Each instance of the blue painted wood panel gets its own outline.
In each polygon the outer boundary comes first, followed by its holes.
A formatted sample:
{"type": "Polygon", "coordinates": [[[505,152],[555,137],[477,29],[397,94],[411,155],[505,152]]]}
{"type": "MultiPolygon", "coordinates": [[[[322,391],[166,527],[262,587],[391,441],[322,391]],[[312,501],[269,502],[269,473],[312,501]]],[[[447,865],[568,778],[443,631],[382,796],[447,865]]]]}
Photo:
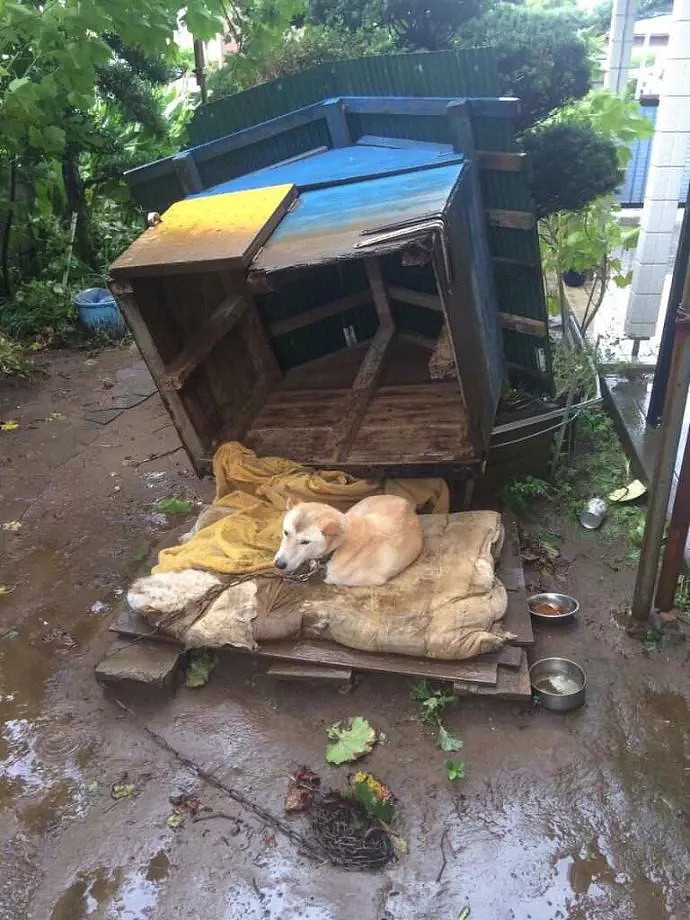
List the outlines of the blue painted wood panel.
{"type": "Polygon", "coordinates": [[[441,165],[462,163],[463,155],[450,151],[426,147],[393,148],[374,146],[357,145],[325,151],[291,163],[267,167],[219,184],[205,190],[201,195],[215,195],[227,192],[291,183],[302,192],[350,182],[356,182],[370,177],[393,175],[436,167],[441,165]]]}
{"type": "Polygon", "coordinates": [[[367,232],[396,223],[429,218],[442,214],[465,167],[461,164],[391,176],[386,176],[346,185],[338,185],[301,194],[295,208],[287,214],[252,264],[252,270],[267,273],[286,270],[295,267],[374,255],[376,250],[356,247],[367,232]]]}

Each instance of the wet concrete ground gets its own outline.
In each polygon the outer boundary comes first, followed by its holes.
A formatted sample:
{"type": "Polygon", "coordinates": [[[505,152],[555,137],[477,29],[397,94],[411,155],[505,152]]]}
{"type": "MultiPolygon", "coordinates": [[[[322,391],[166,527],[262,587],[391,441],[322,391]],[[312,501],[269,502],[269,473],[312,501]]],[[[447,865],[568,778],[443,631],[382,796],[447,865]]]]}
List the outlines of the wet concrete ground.
{"type": "Polygon", "coordinates": [[[466,699],[446,716],[447,727],[463,738],[467,776],[453,784],[446,781],[432,731],[419,723],[407,680],[365,676],[351,694],[291,685],[271,685],[250,658],[227,654],[204,689],[180,689],[174,698],[129,700],[139,715],[176,748],[275,814],[281,814],[287,774],[298,762],[320,771],[325,785],[343,785],[348,770],[325,765],[326,725],[352,714],[361,714],[388,737],[367,759],[367,766],[396,792],[409,855],[380,873],[353,873],[311,863],[285,838],[191,774],[102,693],[91,672],[111,641],[107,627],[122,593],[173,525],[152,508],[158,498],[208,496],[211,486],[195,479],[166,414],[131,351],[112,351],[90,359],[84,353],[51,355],[47,376],[32,383],[0,386],[0,420],[16,419],[20,429],[0,432],[0,522],[20,521],[20,530],[0,531],[0,582],[12,591],[0,599],[0,918],[47,920],[98,918],[342,920],[454,920],[467,905],[474,920],[677,920],[690,916],[690,687],[687,645],[644,654],[640,644],[626,636],[617,613],[629,598],[634,571],[622,561],[626,549],[562,523],[564,556],[570,561],[566,589],[581,600],[582,616],[572,627],[540,628],[533,658],[554,653],[573,657],[585,667],[589,681],[587,706],[565,716],[511,703],[466,699]],[[206,806],[230,816],[169,828],[169,796],[194,791],[206,806]],[[136,793],[117,802],[111,798],[111,787],[126,774],[136,793]]]}

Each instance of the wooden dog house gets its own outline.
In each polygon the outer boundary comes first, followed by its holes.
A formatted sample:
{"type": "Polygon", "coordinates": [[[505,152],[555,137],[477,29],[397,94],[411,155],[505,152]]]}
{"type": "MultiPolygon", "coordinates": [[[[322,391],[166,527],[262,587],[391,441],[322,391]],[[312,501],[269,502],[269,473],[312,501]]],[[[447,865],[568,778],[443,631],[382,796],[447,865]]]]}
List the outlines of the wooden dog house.
{"type": "Polygon", "coordinates": [[[548,340],[533,215],[524,203],[522,208],[486,207],[483,172],[501,173],[508,190],[518,176],[524,192],[523,155],[517,150],[476,151],[474,122],[483,117],[503,126],[515,114],[516,101],[497,98],[410,98],[339,97],[287,113],[138,170],[128,178],[137,197],[144,206],[174,204],[111,267],[111,285],[198,473],[204,471],[217,444],[238,438],[261,454],[281,455],[312,466],[344,469],[359,475],[472,475],[484,465],[503,376],[518,371],[549,389],[548,340]],[[519,241],[522,257],[495,255],[511,239],[519,241]],[[387,133],[363,134],[369,117],[378,116],[387,133]],[[507,353],[506,337],[519,345],[517,362],[507,353]],[[442,140],[421,122],[443,124],[442,140]],[[511,277],[517,309],[505,304],[511,277]]]}

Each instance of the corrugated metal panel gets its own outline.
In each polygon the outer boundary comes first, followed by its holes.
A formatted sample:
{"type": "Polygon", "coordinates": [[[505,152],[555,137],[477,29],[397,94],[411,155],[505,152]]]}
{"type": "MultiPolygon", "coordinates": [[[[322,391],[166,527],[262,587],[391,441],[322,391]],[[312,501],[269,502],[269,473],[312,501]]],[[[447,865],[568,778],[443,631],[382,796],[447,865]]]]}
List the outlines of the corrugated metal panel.
{"type": "MultiPolygon", "coordinates": [[[[635,141],[630,146],[631,157],[628,163],[624,181],[617,193],[618,201],[625,207],[641,207],[644,203],[653,137],[635,141]]],[[[690,182],[690,143],[686,152],[685,166],[678,200],[681,205],[685,203],[690,182]]],[[[655,125],[657,116],[658,102],[646,102],[640,105],[640,113],[644,115],[655,125]]]]}
{"type": "Polygon", "coordinates": [[[188,130],[190,145],[196,145],[250,126],[328,97],[342,95],[453,96],[469,95],[494,97],[499,95],[493,55],[489,49],[473,49],[458,52],[450,51],[381,56],[321,65],[210,103],[197,109],[188,130]]]}

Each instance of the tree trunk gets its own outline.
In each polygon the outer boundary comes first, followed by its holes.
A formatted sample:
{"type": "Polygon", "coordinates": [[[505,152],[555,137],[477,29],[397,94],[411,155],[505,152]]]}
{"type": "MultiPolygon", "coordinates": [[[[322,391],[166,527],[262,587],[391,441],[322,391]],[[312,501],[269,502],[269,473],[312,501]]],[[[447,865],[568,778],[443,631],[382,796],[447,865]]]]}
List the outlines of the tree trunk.
{"type": "Polygon", "coordinates": [[[3,230],[0,259],[3,287],[3,292],[7,297],[12,295],[9,269],[10,240],[14,214],[14,207],[16,200],[17,186],[16,163],[13,157],[9,163],[8,209],[3,230]]]}
{"type": "Polygon", "coordinates": [[[79,171],[76,152],[69,150],[64,155],[62,166],[63,178],[66,192],[68,214],[77,214],[76,233],[75,241],[77,253],[80,260],[96,270],[99,268],[96,253],[91,239],[89,214],[82,181],[79,171]]]}

